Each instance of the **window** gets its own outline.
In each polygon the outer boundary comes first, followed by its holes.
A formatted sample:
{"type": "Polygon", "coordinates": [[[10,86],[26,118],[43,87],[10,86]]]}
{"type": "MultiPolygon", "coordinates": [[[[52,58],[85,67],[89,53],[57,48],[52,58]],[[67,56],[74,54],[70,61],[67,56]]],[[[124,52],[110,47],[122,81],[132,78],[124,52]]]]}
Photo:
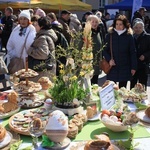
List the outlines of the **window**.
{"type": "Polygon", "coordinates": [[[99,5],[100,7],[104,7],[105,3],[105,0],[99,0],[99,5]]]}

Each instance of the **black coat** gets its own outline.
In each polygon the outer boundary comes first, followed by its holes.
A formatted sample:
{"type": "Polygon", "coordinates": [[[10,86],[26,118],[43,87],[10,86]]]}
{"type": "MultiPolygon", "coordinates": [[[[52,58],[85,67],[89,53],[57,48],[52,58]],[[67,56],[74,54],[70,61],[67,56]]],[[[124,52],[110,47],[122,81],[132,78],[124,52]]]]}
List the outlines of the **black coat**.
{"type": "Polygon", "coordinates": [[[131,33],[131,31],[133,30],[129,29],[120,35],[112,28],[106,38],[106,46],[104,49],[103,54],[107,61],[109,62],[111,58],[110,53],[110,34],[112,34],[112,48],[113,58],[115,62],[116,65],[111,68],[111,70],[107,76],[107,79],[115,82],[119,82],[131,80],[132,75],[131,74],[131,69],[136,70],[137,66],[137,64],[136,51],[133,37],[131,33]]]}
{"type": "Polygon", "coordinates": [[[143,68],[141,67],[145,67],[146,64],[150,62],[150,34],[146,33],[147,32],[142,32],[140,36],[136,38],[136,35],[134,35],[134,39],[137,52],[137,53],[138,69],[143,68]],[[142,61],[138,58],[142,55],[144,55],[145,59],[146,60],[142,61]]]}

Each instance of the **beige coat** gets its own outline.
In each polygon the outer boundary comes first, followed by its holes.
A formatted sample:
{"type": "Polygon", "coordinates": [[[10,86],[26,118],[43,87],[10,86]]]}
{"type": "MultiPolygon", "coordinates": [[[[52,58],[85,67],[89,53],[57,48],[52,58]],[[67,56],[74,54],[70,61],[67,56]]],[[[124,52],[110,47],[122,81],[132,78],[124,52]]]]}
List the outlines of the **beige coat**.
{"type": "MultiPolygon", "coordinates": [[[[51,29],[48,30],[40,30],[37,34],[35,39],[31,46],[28,50],[27,54],[33,57],[33,58],[41,60],[45,60],[48,59],[49,54],[53,55],[55,59],[55,46],[54,42],[58,41],[57,40],[57,36],[53,30],[51,29]]],[[[56,64],[54,58],[52,62],[53,66],[53,69],[49,71],[43,72],[39,72],[39,76],[34,80],[33,78],[33,81],[37,81],[41,76],[46,76],[50,78],[50,80],[52,76],[56,74],[56,64]]]]}

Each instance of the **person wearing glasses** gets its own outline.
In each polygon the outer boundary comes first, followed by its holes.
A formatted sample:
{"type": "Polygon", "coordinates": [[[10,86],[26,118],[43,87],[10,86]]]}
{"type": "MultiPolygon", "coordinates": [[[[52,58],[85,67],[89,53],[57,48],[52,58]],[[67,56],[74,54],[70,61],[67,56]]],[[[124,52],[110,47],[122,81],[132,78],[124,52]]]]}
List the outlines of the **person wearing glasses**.
{"type": "Polygon", "coordinates": [[[34,26],[32,25],[31,20],[30,14],[29,10],[23,10],[19,15],[19,23],[13,30],[8,41],[7,45],[8,55],[10,55],[10,59],[16,57],[20,58],[20,56],[24,59],[24,63],[27,56],[28,56],[27,51],[33,42],[36,35],[36,31],[34,26]],[[23,49],[23,53],[22,51],[23,49]]]}

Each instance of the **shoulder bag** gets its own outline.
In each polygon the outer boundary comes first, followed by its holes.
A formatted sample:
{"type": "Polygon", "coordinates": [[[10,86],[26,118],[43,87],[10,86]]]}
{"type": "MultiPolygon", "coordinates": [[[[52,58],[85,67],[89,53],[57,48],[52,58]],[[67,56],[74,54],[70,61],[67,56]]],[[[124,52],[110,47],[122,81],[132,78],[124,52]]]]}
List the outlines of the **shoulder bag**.
{"type": "Polygon", "coordinates": [[[30,32],[31,31],[29,31],[25,39],[25,41],[23,45],[20,57],[15,57],[11,59],[10,58],[10,62],[8,66],[8,70],[10,74],[13,74],[19,70],[23,69],[24,68],[25,68],[24,64],[24,60],[22,58],[23,51],[25,47],[28,36],[30,32]]]}
{"type": "MultiPolygon", "coordinates": [[[[102,60],[100,62],[100,69],[104,71],[105,74],[108,74],[109,73],[112,66],[110,66],[108,61],[104,58],[102,58],[102,60]]],[[[112,48],[112,34],[110,34],[110,47],[111,59],[113,59],[112,48]]]]}
{"type": "Polygon", "coordinates": [[[3,74],[9,73],[8,72],[8,70],[3,58],[4,57],[0,55],[0,75],[3,74]]]}

